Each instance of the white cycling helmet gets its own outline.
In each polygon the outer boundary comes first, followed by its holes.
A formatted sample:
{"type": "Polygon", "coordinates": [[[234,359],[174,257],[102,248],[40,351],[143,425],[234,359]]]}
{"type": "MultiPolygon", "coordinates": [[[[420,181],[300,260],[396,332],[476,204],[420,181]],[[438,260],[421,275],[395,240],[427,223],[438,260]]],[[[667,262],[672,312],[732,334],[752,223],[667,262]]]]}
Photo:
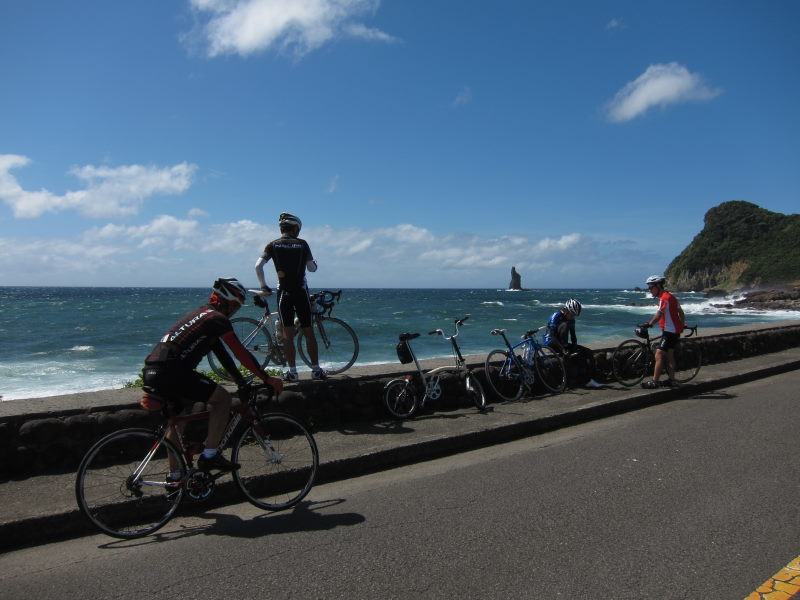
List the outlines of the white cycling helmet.
{"type": "Polygon", "coordinates": [[[665,277],[657,275],[653,275],[653,276],[648,277],[646,281],[646,285],[650,285],[655,284],[663,285],[666,281],[665,277]]]}
{"type": "Polygon", "coordinates": [[[575,299],[568,299],[565,304],[565,309],[567,310],[577,317],[581,314],[582,307],[581,303],[575,299]]]}
{"type": "Polygon", "coordinates": [[[240,305],[245,304],[247,295],[246,288],[235,278],[219,278],[214,283],[212,287],[213,292],[217,294],[221,298],[227,301],[236,302],[240,305]]]}
{"type": "Polygon", "coordinates": [[[282,227],[286,225],[294,227],[295,225],[299,232],[302,227],[302,223],[300,219],[296,216],[289,213],[281,213],[279,217],[279,226],[282,227]]]}

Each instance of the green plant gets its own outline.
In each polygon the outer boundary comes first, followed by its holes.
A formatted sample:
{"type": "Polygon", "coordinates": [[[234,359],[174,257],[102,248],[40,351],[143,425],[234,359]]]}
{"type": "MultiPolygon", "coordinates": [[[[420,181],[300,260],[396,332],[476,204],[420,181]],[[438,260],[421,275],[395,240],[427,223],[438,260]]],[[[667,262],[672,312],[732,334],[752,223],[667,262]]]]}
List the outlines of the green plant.
{"type": "MultiPolygon", "coordinates": [[[[143,384],[142,376],[140,375],[134,380],[130,380],[123,383],[123,388],[141,388],[143,384]]],[[[230,382],[221,378],[214,372],[210,370],[202,370],[201,373],[218,383],[230,383],[230,382]]],[[[276,376],[280,376],[281,372],[280,369],[274,368],[268,368],[263,370],[269,375],[276,376]]],[[[238,366],[239,370],[243,375],[247,376],[251,375],[250,371],[246,369],[241,365],[238,366]]]]}

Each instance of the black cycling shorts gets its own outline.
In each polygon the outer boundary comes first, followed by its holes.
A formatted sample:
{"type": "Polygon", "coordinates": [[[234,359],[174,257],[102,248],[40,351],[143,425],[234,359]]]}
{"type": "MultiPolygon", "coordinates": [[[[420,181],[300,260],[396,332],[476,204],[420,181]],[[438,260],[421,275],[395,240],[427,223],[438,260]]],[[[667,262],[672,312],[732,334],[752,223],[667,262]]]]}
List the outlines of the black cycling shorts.
{"type": "Polygon", "coordinates": [[[175,368],[158,364],[150,365],[146,364],[142,372],[143,380],[143,388],[145,392],[151,392],[165,399],[169,404],[173,413],[178,414],[188,405],[198,402],[206,403],[214,392],[218,384],[205,375],[193,370],[175,368]]]}
{"type": "Polygon", "coordinates": [[[662,338],[658,346],[658,349],[666,351],[673,349],[678,345],[679,341],[679,334],[671,332],[664,331],[662,334],[662,338]]]}
{"type": "Polygon", "coordinates": [[[311,306],[307,287],[289,290],[278,289],[278,309],[282,322],[286,326],[294,326],[295,315],[298,319],[301,327],[310,327],[312,323],[311,306]]]}

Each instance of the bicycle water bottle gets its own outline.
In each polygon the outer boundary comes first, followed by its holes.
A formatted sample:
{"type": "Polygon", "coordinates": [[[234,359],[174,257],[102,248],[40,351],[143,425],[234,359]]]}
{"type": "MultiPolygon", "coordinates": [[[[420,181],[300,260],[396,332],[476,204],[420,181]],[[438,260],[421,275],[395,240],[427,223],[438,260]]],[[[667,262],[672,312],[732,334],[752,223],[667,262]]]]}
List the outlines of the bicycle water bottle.
{"type": "Polygon", "coordinates": [[[283,344],[283,328],[279,318],[276,318],[274,322],[275,326],[275,336],[277,344],[283,344]]]}

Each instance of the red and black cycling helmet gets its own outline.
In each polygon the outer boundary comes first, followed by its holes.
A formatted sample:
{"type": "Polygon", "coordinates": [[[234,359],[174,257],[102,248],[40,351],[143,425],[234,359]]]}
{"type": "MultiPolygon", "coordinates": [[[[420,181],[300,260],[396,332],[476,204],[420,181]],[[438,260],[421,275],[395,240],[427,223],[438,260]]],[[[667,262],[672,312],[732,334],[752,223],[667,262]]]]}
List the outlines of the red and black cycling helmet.
{"type": "Polygon", "coordinates": [[[241,305],[245,304],[247,295],[246,288],[235,278],[218,278],[214,283],[211,288],[214,293],[222,299],[231,302],[235,302],[241,305]]]}

